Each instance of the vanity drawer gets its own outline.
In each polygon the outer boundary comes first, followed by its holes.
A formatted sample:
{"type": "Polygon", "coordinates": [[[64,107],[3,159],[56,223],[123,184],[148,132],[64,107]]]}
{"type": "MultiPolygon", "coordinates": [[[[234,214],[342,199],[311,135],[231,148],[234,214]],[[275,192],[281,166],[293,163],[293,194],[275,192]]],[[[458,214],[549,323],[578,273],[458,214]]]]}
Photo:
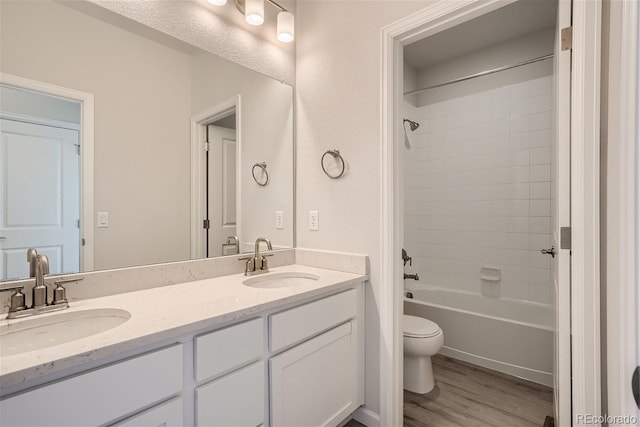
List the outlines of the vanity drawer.
{"type": "Polygon", "coordinates": [[[264,424],[265,406],[265,362],[258,362],[215,380],[196,389],[196,426],[217,426],[258,426],[264,424]]]}
{"type": "Polygon", "coordinates": [[[143,408],[166,399],[182,391],[183,385],[183,345],[174,346],[137,357],[29,391],[0,401],[0,425],[13,426],[54,426],[101,425],[134,413],[143,408]]]}
{"type": "Polygon", "coordinates": [[[199,383],[217,376],[231,370],[242,366],[260,357],[263,350],[263,319],[259,318],[196,337],[195,343],[196,347],[196,379],[199,383]]]}
{"type": "Polygon", "coordinates": [[[357,312],[357,294],[355,288],[347,291],[282,312],[270,316],[270,351],[276,351],[326,330],[356,316],[357,312]]]}

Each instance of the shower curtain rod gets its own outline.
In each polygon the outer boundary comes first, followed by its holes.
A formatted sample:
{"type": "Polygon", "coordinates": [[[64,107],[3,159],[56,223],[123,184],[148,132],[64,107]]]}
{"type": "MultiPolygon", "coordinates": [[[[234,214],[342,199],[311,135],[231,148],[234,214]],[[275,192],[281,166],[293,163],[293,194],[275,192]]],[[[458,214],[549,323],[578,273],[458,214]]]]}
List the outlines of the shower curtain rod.
{"type": "Polygon", "coordinates": [[[404,93],[404,95],[409,95],[421,92],[428,90],[445,86],[453,84],[488,75],[522,66],[530,64],[552,58],[555,55],[551,54],[543,56],[515,64],[500,67],[484,71],[467,76],[451,80],[444,83],[439,84],[423,88],[410,91],[404,93]]]}

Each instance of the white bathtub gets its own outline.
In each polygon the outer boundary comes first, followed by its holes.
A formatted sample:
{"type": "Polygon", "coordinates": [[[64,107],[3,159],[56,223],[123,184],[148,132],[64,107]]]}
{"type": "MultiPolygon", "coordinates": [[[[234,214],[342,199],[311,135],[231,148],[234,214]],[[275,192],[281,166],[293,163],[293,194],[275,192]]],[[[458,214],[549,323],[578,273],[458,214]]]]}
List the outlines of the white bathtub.
{"type": "Polygon", "coordinates": [[[404,309],[406,314],[427,318],[437,323],[444,332],[444,346],[440,353],[455,358],[549,386],[553,386],[554,309],[550,306],[507,299],[497,299],[469,293],[453,291],[419,283],[413,283],[405,289],[413,294],[413,299],[405,298],[404,309]]]}

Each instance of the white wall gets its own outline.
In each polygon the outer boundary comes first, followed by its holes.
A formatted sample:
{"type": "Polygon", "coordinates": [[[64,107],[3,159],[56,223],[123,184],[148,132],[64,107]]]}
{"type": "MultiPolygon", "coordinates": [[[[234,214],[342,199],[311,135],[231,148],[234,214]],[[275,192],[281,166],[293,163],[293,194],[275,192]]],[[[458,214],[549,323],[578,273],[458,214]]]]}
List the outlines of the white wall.
{"type": "MultiPolygon", "coordinates": [[[[551,247],[551,186],[552,114],[551,75],[520,83],[452,99],[413,109],[412,118],[421,124],[412,137],[414,148],[405,151],[405,246],[413,260],[413,266],[405,269],[419,274],[421,282],[496,297],[506,297],[551,305],[553,288],[551,257],[540,254],[540,249],[551,247]],[[502,281],[495,283],[480,280],[480,269],[485,266],[499,268],[502,273],[502,281]]],[[[451,93],[458,93],[457,88],[452,88],[451,93]]]]}
{"type": "Polygon", "coordinates": [[[95,268],[99,269],[188,259],[190,250],[189,209],[189,133],[191,72],[189,55],[135,35],[52,1],[2,2],[1,28],[2,46],[0,68],[3,72],[95,94],[95,211],[110,212],[110,228],[98,228],[95,232],[95,268]]]}
{"type": "Polygon", "coordinates": [[[427,1],[338,1],[300,1],[297,8],[296,93],[296,113],[297,173],[296,178],[297,246],[321,249],[367,253],[370,258],[371,279],[366,294],[366,384],[365,397],[366,407],[377,414],[380,410],[379,353],[381,344],[388,349],[390,344],[380,342],[378,297],[382,287],[391,285],[380,281],[380,142],[380,108],[381,28],[428,5],[427,1]],[[324,175],[320,166],[320,157],[327,149],[338,148],[350,167],[342,179],[333,180],[324,175]],[[319,210],[319,230],[311,232],[308,228],[309,210],[319,210]]]}

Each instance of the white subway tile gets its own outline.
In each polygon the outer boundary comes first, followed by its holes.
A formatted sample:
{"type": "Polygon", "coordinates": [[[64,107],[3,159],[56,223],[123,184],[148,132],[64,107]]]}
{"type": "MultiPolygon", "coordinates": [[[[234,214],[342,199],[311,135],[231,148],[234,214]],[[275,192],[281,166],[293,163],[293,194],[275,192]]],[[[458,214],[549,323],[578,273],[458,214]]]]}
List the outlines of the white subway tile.
{"type": "Polygon", "coordinates": [[[551,164],[551,146],[542,147],[536,148],[530,150],[530,164],[532,165],[547,164],[551,164]]]}
{"type": "Polygon", "coordinates": [[[530,200],[530,217],[547,217],[551,216],[551,205],[550,200],[541,199],[543,200],[530,200]]]}
{"type": "Polygon", "coordinates": [[[533,183],[533,181],[530,185],[530,199],[549,199],[551,196],[551,182],[539,182],[533,183]]]}
{"type": "Polygon", "coordinates": [[[546,249],[552,246],[551,242],[552,240],[551,234],[530,234],[530,249],[533,251],[539,251],[542,249],[546,249]]]}
{"type": "Polygon", "coordinates": [[[530,205],[530,200],[510,200],[510,216],[521,217],[529,215],[530,205]]]}
{"type": "Polygon", "coordinates": [[[510,198],[515,199],[530,199],[530,194],[529,183],[511,183],[510,186],[510,198]]]}
{"type": "Polygon", "coordinates": [[[509,104],[510,108],[510,118],[512,118],[529,115],[530,110],[530,102],[527,98],[523,98],[514,101],[509,104]]]}
{"type": "Polygon", "coordinates": [[[537,96],[532,97],[530,101],[530,111],[533,115],[533,113],[538,113],[543,112],[552,111],[552,98],[550,92],[549,94],[545,94],[537,96]]]}
{"type": "Polygon", "coordinates": [[[530,260],[530,255],[528,250],[513,249],[508,252],[508,261],[509,265],[515,266],[528,267],[530,260]]]}
{"type": "Polygon", "coordinates": [[[509,231],[513,233],[525,233],[529,234],[529,216],[523,217],[511,217],[509,221],[509,231]]]}
{"type": "Polygon", "coordinates": [[[502,292],[505,298],[520,300],[528,300],[528,285],[511,282],[504,284],[502,288],[502,292]]]}
{"type": "MultiPolygon", "coordinates": [[[[530,217],[530,233],[535,234],[548,234],[552,232],[552,226],[551,217],[530,217]]],[[[531,201],[531,206],[533,210],[534,205],[537,201],[533,200],[535,201],[531,201]]]]}
{"type": "Polygon", "coordinates": [[[530,145],[530,135],[527,131],[526,133],[510,134],[509,139],[509,144],[510,150],[514,151],[524,149],[528,149],[530,145]]]}
{"type": "Polygon", "coordinates": [[[552,125],[552,119],[551,112],[547,111],[547,112],[536,113],[530,115],[530,130],[533,131],[551,129],[552,125]]]}
{"type": "Polygon", "coordinates": [[[530,150],[524,149],[526,150],[520,150],[510,151],[510,166],[526,166],[530,164],[530,150]]]}
{"type": "Polygon", "coordinates": [[[530,250],[530,267],[543,268],[552,269],[553,263],[553,259],[550,255],[543,254],[538,250],[530,250]]]}
{"type": "Polygon", "coordinates": [[[553,132],[549,129],[544,130],[540,130],[531,132],[530,137],[530,148],[533,148],[547,146],[551,146],[554,140],[553,132]]]}
{"type": "Polygon", "coordinates": [[[549,182],[551,178],[551,170],[550,165],[535,165],[530,167],[530,182],[549,182]]]}
{"type": "Polygon", "coordinates": [[[525,233],[509,233],[509,248],[516,250],[523,250],[525,251],[529,249],[529,235],[525,233]]]}
{"type": "Polygon", "coordinates": [[[511,167],[510,175],[510,179],[512,183],[525,183],[529,182],[530,178],[529,179],[530,170],[529,166],[519,166],[517,167],[511,167]]]}
{"type": "Polygon", "coordinates": [[[491,182],[494,184],[505,184],[510,182],[510,168],[497,168],[492,170],[492,178],[491,182]]]}
{"type": "Polygon", "coordinates": [[[520,116],[516,117],[510,119],[510,134],[516,134],[520,133],[529,132],[530,128],[530,124],[529,122],[530,118],[528,114],[524,116],[520,116]]]}
{"type": "Polygon", "coordinates": [[[491,168],[505,168],[511,166],[510,161],[509,152],[505,151],[500,152],[494,152],[489,155],[491,160],[490,165],[491,168]]]}

